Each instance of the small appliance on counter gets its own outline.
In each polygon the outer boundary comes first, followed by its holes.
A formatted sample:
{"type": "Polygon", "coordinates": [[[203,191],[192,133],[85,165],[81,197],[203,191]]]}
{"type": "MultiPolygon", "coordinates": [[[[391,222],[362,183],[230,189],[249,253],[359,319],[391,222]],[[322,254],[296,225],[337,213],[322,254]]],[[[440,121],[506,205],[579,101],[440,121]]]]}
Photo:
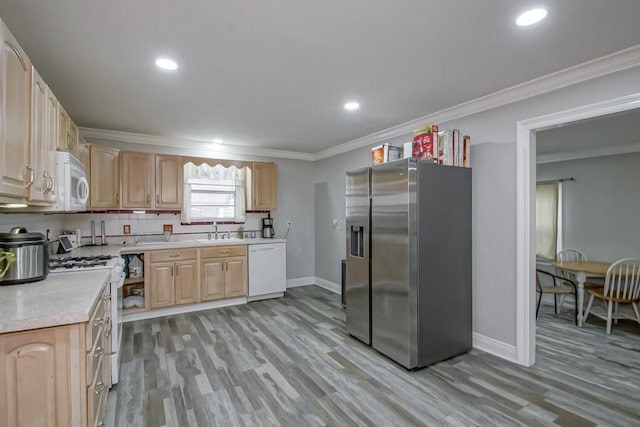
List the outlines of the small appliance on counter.
{"type": "Polygon", "coordinates": [[[274,238],[275,236],[275,232],[273,226],[273,218],[268,217],[266,218],[262,218],[262,234],[263,238],[274,238]]]}
{"type": "Polygon", "coordinates": [[[29,233],[24,227],[15,227],[8,233],[0,233],[0,274],[0,285],[10,285],[28,283],[44,280],[47,276],[48,272],[49,257],[48,244],[45,237],[42,233],[29,233]]]}

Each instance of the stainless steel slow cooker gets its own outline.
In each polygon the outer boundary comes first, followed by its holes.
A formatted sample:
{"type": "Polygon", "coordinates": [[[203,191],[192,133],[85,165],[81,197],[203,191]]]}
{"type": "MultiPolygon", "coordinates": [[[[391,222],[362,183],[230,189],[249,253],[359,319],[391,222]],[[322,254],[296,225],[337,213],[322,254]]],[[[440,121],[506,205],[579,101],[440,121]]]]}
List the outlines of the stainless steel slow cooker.
{"type": "Polygon", "coordinates": [[[17,227],[12,229],[9,233],[0,233],[0,274],[0,285],[10,285],[34,282],[47,278],[49,258],[48,243],[44,235],[40,233],[30,233],[25,229],[21,227],[17,227]]]}

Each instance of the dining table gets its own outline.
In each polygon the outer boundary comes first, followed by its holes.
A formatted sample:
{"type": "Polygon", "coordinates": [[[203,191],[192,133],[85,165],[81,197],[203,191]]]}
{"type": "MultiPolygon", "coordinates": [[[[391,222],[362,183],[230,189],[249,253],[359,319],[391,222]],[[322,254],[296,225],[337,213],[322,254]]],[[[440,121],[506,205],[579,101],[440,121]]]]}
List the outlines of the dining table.
{"type": "Polygon", "coordinates": [[[611,263],[606,262],[588,261],[556,261],[551,263],[555,267],[560,270],[575,275],[577,286],[577,299],[576,303],[577,307],[577,319],[578,327],[582,327],[584,314],[584,285],[588,277],[589,278],[604,278],[611,263]]]}

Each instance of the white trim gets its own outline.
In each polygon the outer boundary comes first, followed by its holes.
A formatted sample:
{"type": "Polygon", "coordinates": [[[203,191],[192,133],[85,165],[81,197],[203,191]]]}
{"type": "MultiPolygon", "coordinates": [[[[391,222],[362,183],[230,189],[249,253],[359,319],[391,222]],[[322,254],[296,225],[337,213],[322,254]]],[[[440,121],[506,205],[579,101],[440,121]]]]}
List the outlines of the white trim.
{"type": "Polygon", "coordinates": [[[274,292],[276,293],[271,293],[252,296],[247,296],[247,303],[257,301],[265,300],[267,299],[280,298],[284,296],[284,292],[274,292]]]}
{"type": "Polygon", "coordinates": [[[596,147],[583,150],[563,152],[543,155],[538,155],[536,159],[536,164],[542,164],[567,161],[590,158],[616,155],[640,152],[640,142],[638,143],[619,145],[605,145],[601,147],[596,147]]]}
{"type": "Polygon", "coordinates": [[[640,107],[640,93],[630,95],[575,108],[517,122],[516,163],[517,222],[516,297],[516,343],[517,363],[528,366],[535,362],[535,291],[534,287],[535,255],[535,206],[534,202],[535,192],[535,132],[547,128],[577,121],[628,110],[640,107]]]}
{"type": "Polygon", "coordinates": [[[188,305],[182,305],[136,312],[123,315],[122,323],[134,321],[148,319],[192,312],[237,305],[246,304],[248,300],[244,297],[240,297],[238,298],[233,298],[188,305]]]}
{"type": "Polygon", "coordinates": [[[187,147],[198,150],[209,151],[215,154],[223,153],[314,161],[320,160],[361,148],[381,143],[393,138],[410,135],[414,129],[428,123],[443,123],[495,108],[609,74],[640,66],[640,44],[617,52],[504,89],[410,121],[352,140],[316,153],[308,153],[246,146],[211,144],[213,143],[177,138],[170,138],[90,128],[80,128],[81,132],[89,139],[172,147],[187,147]]]}
{"type": "Polygon", "coordinates": [[[496,108],[501,106],[560,89],[578,83],[609,74],[640,66],[640,44],[624,50],[617,52],[553,73],[457,105],[392,127],[339,145],[314,154],[315,160],[319,160],[347,152],[356,149],[381,143],[393,138],[411,134],[414,129],[429,123],[443,123],[496,108]]]}
{"type": "Polygon", "coordinates": [[[310,153],[264,148],[249,146],[243,146],[224,144],[216,144],[182,138],[171,138],[141,134],[99,129],[91,128],[79,128],[82,134],[90,141],[99,140],[120,142],[154,146],[174,147],[182,147],[195,150],[209,152],[213,154],[240,154],[254,157],[257,156],[314,161],[316,156],[310,153]]]}
{"type": "Polygon", "coordinates": [[[290,288],[302,286],[314,285],[316,280],[317,279],[313,276],[308,276],[310,277],[303,277],[299,278],[287,279],[287,283],[285,287],[290,288]]]}
{"type": "Polygon", "coordinates": [[[341,285],[339,284],[334,283],[327,280],[319,277],[315,277],[315,285],[340,295],[341,293],[341,285]]]}
{"type": "Polygon", "coordinates": [[[473,332],[472,337],[472,344],[474,348],[512,362],[517,363],[516,347],[512,345],[480,334],[476,332],[473,332]]]}

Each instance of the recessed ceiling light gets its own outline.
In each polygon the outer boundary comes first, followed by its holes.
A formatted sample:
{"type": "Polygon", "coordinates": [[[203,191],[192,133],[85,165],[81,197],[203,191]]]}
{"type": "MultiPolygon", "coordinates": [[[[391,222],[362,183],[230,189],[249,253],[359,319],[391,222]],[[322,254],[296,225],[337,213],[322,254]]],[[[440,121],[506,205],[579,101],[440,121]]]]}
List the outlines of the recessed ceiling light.
{"type": "Polygon", "coordinates": [[[178,66],[176,62],[168,58],[157,58],[155,62],[156,66],[164,70],[168,70],[171,71],[175,70],[179,67],[178,66]]]}
{"type": "Polygon", "coordinates": [[[528,26],[536,23],[542,20],[546,17],[547,13],[546,9],[540,8],[536,8],[523,13],[517,18],[516,23],[519,26],[528,26]]]}
{"type": "Polygon", "coordinates": [[[224,143],[223,139],[218,138],[214,138],[211,140],[213,143],[222,144],[224,143]]]}
{"type": "Polygon", "coordinates": [[[359,109],[360,108],[360,104],[359,103],[354,101],[351,101],[344,104],[344,108],[349,111],[354,111],[359,109]]]}

